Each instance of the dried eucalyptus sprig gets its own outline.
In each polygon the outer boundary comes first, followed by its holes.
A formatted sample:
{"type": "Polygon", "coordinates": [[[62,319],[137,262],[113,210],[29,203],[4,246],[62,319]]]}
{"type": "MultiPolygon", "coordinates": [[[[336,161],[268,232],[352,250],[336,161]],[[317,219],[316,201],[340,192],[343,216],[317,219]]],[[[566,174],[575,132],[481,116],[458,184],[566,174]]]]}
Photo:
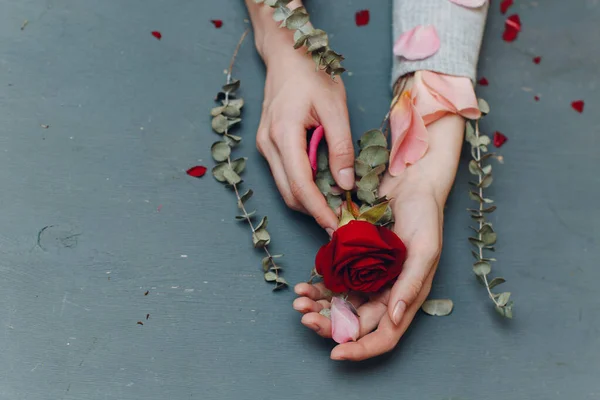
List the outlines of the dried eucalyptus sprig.
{"type": "Polygon", "coordinates": [[[281,267],[275,263],[275,259],[283,255],[272,255],[268,248],[271,239],[267,229],[267,219],[265,215],[256,227],[252,220],[257,212],[247,212],[245,204],[254,193],[250,188],[240,196],[240,187],[242,183],[241,174],[245,168],[247,157],[231,159],[232,148],[236,147],[243,139],[239,136],[230,134],[230,129],[241,122],[241,110],[245,101],[240,97],[236,97],[235,92],[240,88],[240,81],[232,79],[232,69],[238,52],[244,39],[248,33],[246,29],[237,45],[231,60],[227,74],[226,83],[218,94],[215,100],[220,101],[221,105],[211,110],[212,120],[212,129],[218,134],[223,136],[223,140],[213,143],[211,147],[212,158],[219,163],[211,170],[215,179],[234,189],[241,215],[235,219],[247,222],[252,232],[252,239],[255,248],[262,248],[266,255],[262,261],[264,279],[275,284],[274,290],[278,290],[288,286],[286,280],[280,276],[281,267]]]}
{"type": "MultiPolygon", "coordinates": [[[[489,137],[480,133],[478,120],[466,123],[466,140],[471,146],[471,153],[472,159],[469,163],[469,172],[478,177],[477,182],[468,182],[475,188],[468,193],[471,199],[478,202],[479,208],[467,210],[471,213],[471,218],[478,223],[478,227],[471,227],[476,233],[474,237],[469,237],[469,241],[477,250],[471,252],[477,261],[473,265],[473,271],[480,281],[486,288],[489,297],[493,302],[496,310],[501,316],[512,318],[513,301],[509,301],[511,293],[506,291],[498,294],[492,292],[493,288],[505,282],[505,278],[497,277],[489,280],[488,276],[491,272],[491,264],[497,260],[493,258],[485,258],[484,251],[495,251],[494,245],[497,239],[497,234],[493,229],[491,223],[486,220],[486,215],[492,213],[496,208],[491,199],[484,197],[484,189],[489,187],[493,183],[492,172],[492,164],[483,165],[485,160],[495,157],[495,153],[487,153],[489,145],[491,141],[489,137]]],[[[489,106],[485,100],[479,99],[478,101],[482,116],[488,114],[490,110],[489,106]]]]}
{"type": "Polygon", "coordinates": [[[341,66],[341,62],[344,58],[342,55],[335,52],[329,46],[327,33],[322,30],[313,28],[309,23],[309,15],[304,7],[299,7],[292,10],[286,6],[293,0],[253,0],[257,3],[263,3],[275,9],[273,16],[274,21],[281,22],[280,27],[284,27],[295,31],[294,36],[295,43],[293,48],[297,49],[303,46],[307,47],[307,52],[311,54],[314,61],[318,69],[322,69],[333,78],[338,75],[340,75],[346,70],[341,66]]]}

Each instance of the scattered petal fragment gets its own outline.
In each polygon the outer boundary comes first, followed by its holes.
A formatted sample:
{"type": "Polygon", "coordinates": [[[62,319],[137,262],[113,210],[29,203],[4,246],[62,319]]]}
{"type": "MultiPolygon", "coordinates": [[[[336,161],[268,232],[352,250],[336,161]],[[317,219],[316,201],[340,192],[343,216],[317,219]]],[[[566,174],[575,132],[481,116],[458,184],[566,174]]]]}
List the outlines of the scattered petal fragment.
{"type": "Polygon", "coordinates": [[[464,7],[469,8],[478,8],[482,6],[486,3],[487,0],[450,0],[451,2],[464,7]]]}
{"type": "Polygon", "coordinates": [[[197,177],[198,178],[203,177],[207,170],[207,168],[203,166],[194,166],[186,171],[187,174],[193,177],[197,177]]]}
{"type": "Polygon", "coordinates": [[[580,113],[582,113],[584,109],[584,101],[582,100],[572,101],[571,105],[573,109],[580,113]]]}
{"type": "Polygon", "coordinates": [[[483,77],[479,79],[478,84],[481,86],[488,86],[489,84],[488,80],[486,79],[488,78],[483,77]]]}
{"type": "Polygon", "coordinates": [[[494,134],[493,139],[493,143],[495,147],[500,148],[508,139],[505,135],[497,131],[494,134]]]}
{"type": "Polygon", "coordinates": [[[535,101],[539,101],[540,99],[541,98],[537,95],[535,95],[534,98],[535,101]]]}
{"type": "Polygon", "coordinates": [[[516,40],[518,34],[521,30],[521,22],[519,16],[515,14],[508,17],[505,22],[505,30],[503,34],[503,40],[509,42],[516,40]]]}
{"type": "Polygon", "coordinates": [[[539,56],[537,56],[533,58],[533,62],[536,64],[540,64],[541,60],[541,57],[539,56]]]}
{"type": "Polygon", "coordinates": [[[156,39],[161,40],[162,36],[161,32],[159,31],[152,31],[151,33],[156,39]]]}
{"type": "Polygon", "coordinates": [[[503,0],[500,4],[500,10],[502,14],[505,14],[509,8],[513,5],[513,0],[503,0]]]}
{"type": "Polygon", "coordinates": [[[426,25],[428,26],[419,25],[412,29],[401,34],[396,41],[393,49],[394,55],[403,57],[408,60],[418,60],[425,59],[435,54],[440,49],[440,40],[434,25],[426,25]]]}
{"type": "Polygon", "coordinates": [[[331,303],[331,310],[330,314],[332,326],[332,337],[335,342],[340,343],[345,343],[351,341],[355,341],[358,339],[359,331],[359,321],[357,317],[354,313],[351,306],[344,300],[338,297],[333,297],[331,303]]]}
{"type": "Polygon", "coordinates": [[[324,135],[324,130],[322,126],[318,126],[313,133],[310,140],[309,144],[308,155],[310,164],[313,171],[313,179],[316,175],[317,167],[317,153],[318,147],[324,135]]]}
{"type": "Polygon", "coordinates": [[[368,25],[368,24],[370,20],[370,15],[369,10],[361,10],[356,12],[355,17],[355,21],[357,26],[363,26],[368,25]]]}
{"type": "Polygon", "coordinates": [[[424,302],[421,308],[424,312],[430,315],[435,316],[447,316],[452,312],[453,308],[453,304],[452,300],[448,299],[437,299],[435,300],[428,300],[424,302]]]}
{"type": "Polygon", "coordinates": [[[222,27],[223,23],[222,20],[218,19],[217,19],[209,21],[217,28],[217,29],[222,27]]]}

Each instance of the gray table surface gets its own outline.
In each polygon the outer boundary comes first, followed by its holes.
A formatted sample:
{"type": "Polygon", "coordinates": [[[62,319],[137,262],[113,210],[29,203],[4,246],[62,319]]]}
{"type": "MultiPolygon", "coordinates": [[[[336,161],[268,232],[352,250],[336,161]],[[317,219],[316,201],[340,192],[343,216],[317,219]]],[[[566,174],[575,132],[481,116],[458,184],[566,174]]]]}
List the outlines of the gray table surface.
{"type": "MultiPolygon", "coordinates": [[[[519,2],[510,10],[520,13],[524,30],[513,44],[502,42],[503,18],[493,0],[479,69],[491,85],[479,89],[494,111],[483,123],[484,131],[502,130],[510,139],[502,149],[506,164],[496,168],[496,180],[490,191],[499,208],[492,218],[499,235],[496,272],[506,278],[516,301],[514,321],[498,319],[471,271],[466,167],[463,161],[447,208],[444,249],[432,296],[453,298],[456,310],[447,318],[418,317],[394,353],[361,364],[330,362],[331,342],[319,338],[299,323],[300,316],[291,309],[292,291],[273,294],[260,276],[260,253],[251,250],[247,228],[234,222],[235,200],[210,175],[198,181],[184,174],[192,164],[212,165],[209,146],[215,139],[207,113],[248,15],[240,1],[184,1],[0,0],[0,399],[370,399],[600,399],[600,300],[597,294],[600,224],[598,94],[600,7],[597,0],[519,2]],[[570,108],[571,100],[584,98],[587,109],[579,115],[570,108]],[[216,30],[208,20],[222,18],[225,26],[216,30]],[[152,29],[163,33],[161,42],[149,35],[152,29]],[[535,54],[544,57],[540,66],[531,62],[535,54]]],[[[332,47],[343,53],[352,75],[345,78],[354,135],[378,125],[389,101],[390,2],[383,0],[316,0],[308,3],[315,24],[331,33],[332,47]],[[367,27],[355,27],[354,12],[368,7],[372,20],[367,27]]],[[[255,190],[254,205],[269,216],[274,251],[285,253],[286,278],[291,282],[306,280],[316,251],[326,238],[311,220],[286,210],[252,139],[259,120],[265,71],[249,37],[240,53],[235,75],[242,80],[242,93],[247,102],[241,134],[248,139],[238,153],[250,157],[245,179],[255,190]]]]}

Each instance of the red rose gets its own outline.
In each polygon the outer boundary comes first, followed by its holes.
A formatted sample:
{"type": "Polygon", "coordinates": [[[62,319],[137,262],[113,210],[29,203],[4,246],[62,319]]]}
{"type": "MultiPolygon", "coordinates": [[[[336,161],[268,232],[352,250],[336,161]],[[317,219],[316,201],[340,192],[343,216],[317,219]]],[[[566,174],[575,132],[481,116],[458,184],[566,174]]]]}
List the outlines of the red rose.
{"type": "Polygon", "coordinates": [[[334,232],[332,239],[329,243],[321,247],[316,256],[316,270],[323,278],[325,286],[333,292],[340,293],[349,291],[370,292],[376,292],[385,285],[399,276],[407,253],[405,245],[395,233],[386,228],[377,226],[365,221],[351,221],[334,232]]]}

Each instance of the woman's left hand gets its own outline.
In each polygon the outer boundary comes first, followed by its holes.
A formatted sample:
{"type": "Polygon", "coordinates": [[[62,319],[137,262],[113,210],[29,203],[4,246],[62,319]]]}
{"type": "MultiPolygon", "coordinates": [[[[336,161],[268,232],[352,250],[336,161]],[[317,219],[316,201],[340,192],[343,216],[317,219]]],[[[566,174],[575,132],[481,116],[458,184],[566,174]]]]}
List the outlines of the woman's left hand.
{"type": "MultiPolygon", "coordinates": [[[[444,206],[455,177],[463,139],[464,121],[461,116],[449,115],[429,125],[429,148],[424,157],[394,178],[386,174],[380,187],[380,194],[390,198],[395,222],[393,230],[406,245],[408,256],[402,272],[393,286],[367,298],[352,294],[348,298],[357,309],[360,316],[360,337],[358,341],[341,344],[335,347],[331,354],[331,359],[359,361],[380,355],[393,349],[409,326],[418,310],[429,294],[441,251],[444,206]]],[[[331,337],[331,321],[318,313],[325,307],[329,307],[328,293],[322,283],[314,284],[300,283],[294,288],[299,297],[294,301],[293,308],[303,314],[302,323],[324,337],[331,337]]]]}

